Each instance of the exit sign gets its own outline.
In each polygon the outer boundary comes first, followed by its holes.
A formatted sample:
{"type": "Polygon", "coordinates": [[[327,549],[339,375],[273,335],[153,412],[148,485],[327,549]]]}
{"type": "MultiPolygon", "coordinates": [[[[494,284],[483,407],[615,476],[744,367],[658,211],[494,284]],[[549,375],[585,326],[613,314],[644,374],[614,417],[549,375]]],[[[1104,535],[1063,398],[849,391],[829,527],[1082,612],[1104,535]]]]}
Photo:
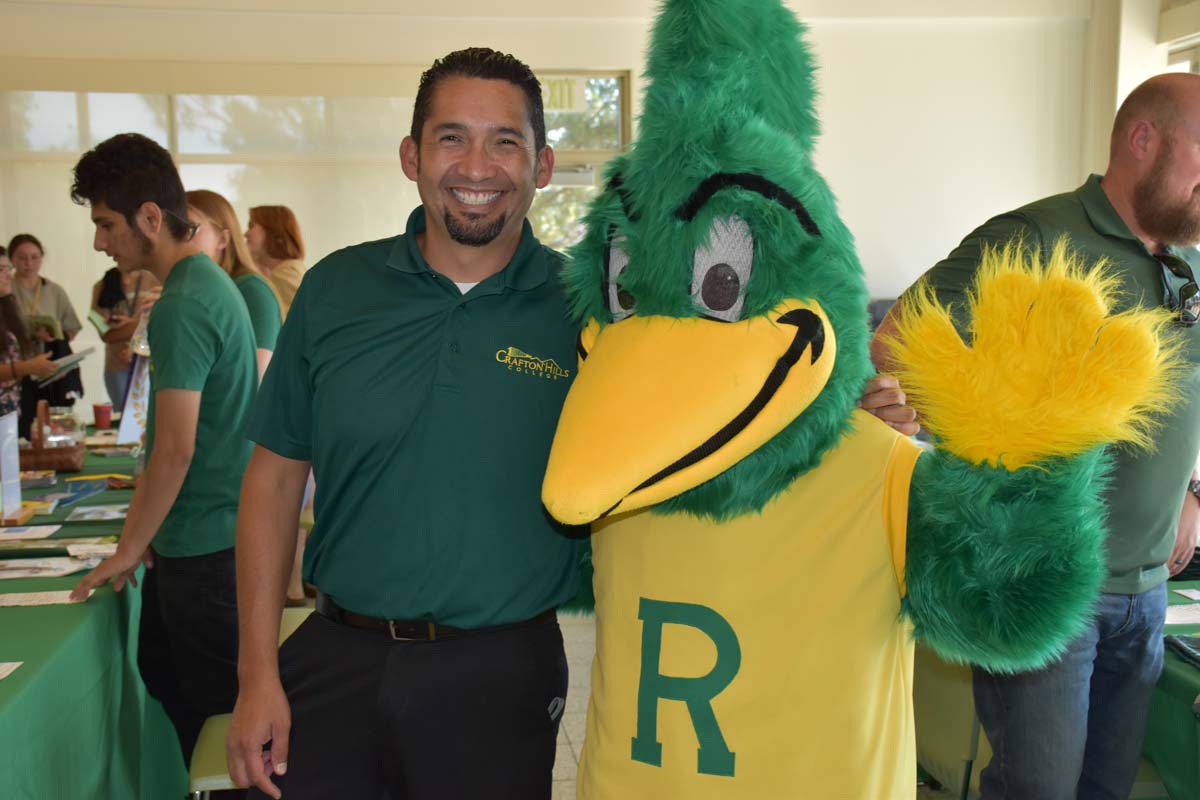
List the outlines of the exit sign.
{"type": "Polygon", "coordinates": [[[582,112],[586,110],[586,103],[584,89],[585,79],[579,77],[563,76],[549,76],[539,78],[542,89],[543,103],[545,111],[574,112],[582,112]]]}

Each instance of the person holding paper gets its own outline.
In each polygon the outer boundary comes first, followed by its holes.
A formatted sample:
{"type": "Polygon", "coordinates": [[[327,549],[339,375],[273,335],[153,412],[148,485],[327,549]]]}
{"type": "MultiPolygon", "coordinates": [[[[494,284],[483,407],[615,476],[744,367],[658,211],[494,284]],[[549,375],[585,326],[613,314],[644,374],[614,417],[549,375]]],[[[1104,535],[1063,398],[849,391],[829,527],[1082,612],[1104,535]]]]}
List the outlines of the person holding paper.
{"type": "Polygon", "coordinates": [[[140,318],[157,298],[160,281],[148,270],[123,269],[114,265],[93,287],[91,311],[89,317],[105,345],[104,381],[114,410],[119,414],[123,409],[129,379],[131,356],[129,344],[140,318]]]}
{"type": "Polygon", "coordinates": [[[45,253],[41,243],[33,234],[23,233],[15,236],[10,240],[8,251],[16,272],[14,292],[18,305],[29,323],[35,338],[47,343],[60,339],[72,340],[82,327],[65,289],[58,284],[39,275],[45,253]]]}
{"type": "Polygon", "coordinates": [[[141,560],[153,564],[144,579],[142,627],[139,633],[139,667],[149,691],[162,702],[177,731],[185,761],[189,761],[199,731],[206,717],[231,710],[236,696],[237,620],[233,546],[239,485],[251,448],[244,434],[256,383],[254,340],[249,315],[234,283],[194,240],[196,226],[188,221],[183,186],[168,151],[140,134],[120,134],[99,144],[76,163],[72,199],[91,206],[95,249],[106,253],[123,269],[149,269],[164,285],[148,321],[152,364],[147,429],[147,463],[134,494],[116,552],[81,580],[74,591],[77,599],[112,579],[117,591],[133,579],[141,560]]]}
{"type": "MultiPolygon", "coordinates": [[[[12,292],[14,268],[8,259],[5,249],[0,246],[0,416],[19,410],[21,394],[21,379],[27,377],[45,377],[56,371],[48,353],[36,353],[37,349],[27,331],[12,292]]],[[[27,434],[29,425],[27,420],[24,426],[27,434]]]]}
{"type": "MultiPolygon", "coordinates": [[[[72,354],[70,342],[82,327],[66,292],[60,285],[39,275],[45,254],[41,243],[33,234],[21,233],[10,239],[8,250],[16,271],[13,293],[32,338],[56,360],[72,354]]],[[[37,400],[44,399],[52,406],[69,406],[84,393],[80,372],[74,371],[63,379],[45,386],[37,386],[27,382],[22,391],[23,414],[27,419],[33,416],[37,400]]]]}

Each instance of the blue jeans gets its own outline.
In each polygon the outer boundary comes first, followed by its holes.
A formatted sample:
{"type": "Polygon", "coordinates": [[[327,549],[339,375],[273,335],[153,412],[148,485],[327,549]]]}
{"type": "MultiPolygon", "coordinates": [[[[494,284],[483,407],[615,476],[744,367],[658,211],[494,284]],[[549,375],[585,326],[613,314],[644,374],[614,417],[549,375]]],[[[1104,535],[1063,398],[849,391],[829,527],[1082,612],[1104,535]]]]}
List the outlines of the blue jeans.
{"type": "Polygon", "coordinates": [[[1072,642],[1060,660],[1039,671],[1012,675],[993,674],[976,667],[974,674],[975,708],[993,749],[993,759],[980,775],[982,800],[1127,800],[1140,760],[1151,693],[1163,666],[1163,636],[1167,591],[1164,585],[1138,595],[1101,594],[1092,626],[1072,642]]]}
{"type": "Polygon", "coordinates": [[[105,384],[114,412],[120,413],[123,409],[129,378],[129,369],[119,371],[104,371],[104,378],[105,384]]]}

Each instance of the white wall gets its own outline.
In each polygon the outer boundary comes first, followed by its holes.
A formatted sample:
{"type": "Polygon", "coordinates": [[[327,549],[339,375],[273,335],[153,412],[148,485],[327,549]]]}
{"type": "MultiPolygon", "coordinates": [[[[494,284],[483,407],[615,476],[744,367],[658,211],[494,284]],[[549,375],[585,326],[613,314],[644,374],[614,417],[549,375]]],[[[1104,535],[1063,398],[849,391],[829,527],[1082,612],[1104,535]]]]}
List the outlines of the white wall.
{"type": "Polygon", "coordinates": [[[818,146],[818,163],[838,198],[843,217],[855,236],[873,296],[894,297],[987,217],[1042,196],[1074,188],[1080,181],[1080,134],[1086,20],[984,20],[855,20],[812,23],[812,36],[819,62],[820,110],[825,130],[818,146]]]}

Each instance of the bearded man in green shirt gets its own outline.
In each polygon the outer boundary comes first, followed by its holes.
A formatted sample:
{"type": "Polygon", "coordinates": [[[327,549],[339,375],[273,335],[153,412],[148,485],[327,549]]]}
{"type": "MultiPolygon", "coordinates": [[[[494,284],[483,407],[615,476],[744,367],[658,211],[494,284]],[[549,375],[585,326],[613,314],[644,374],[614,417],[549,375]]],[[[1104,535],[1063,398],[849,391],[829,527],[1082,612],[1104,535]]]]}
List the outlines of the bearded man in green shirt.
{"type": "MultiPolygon", "coordinates": [[[[983,800],[1127,799],[1138,767],[1151,693],[1162,669],[1167,578],[1183,569],[1194,554],[1200,520],[1200,486],[1195,469],[1200,439],[1200,294],[1195,277],[1200,260],[1200,130],[1200,75],[1169,74],[1150,79],[1132,92],[1119,109],[1112,130],[1109,167],[1103,177],[1094,174],[1076,191],[1047,198],[988,220],[924,277],[943,303],[961,313],[984,248],[1018,239],[1045,257],[1062,236],[1088,265],[1104,261],[1121,286],[1125,307],[1167,307],[1176,317],[1188,367],[1181,377],[1181,401],[1156,433],[1154,452],[1117,449],[1106,498],[1109,512],[1108,574],[1092,628],[1070,645],[1060,661],[1032,674],[1000,675],[975,668],[974,703],[995,755],[980,777],[983,800]]],[[[887,368],[889,352],[880,338],[895,332],[895,320],[886,319],[872,348],[877,366],[887,368]]]]}

